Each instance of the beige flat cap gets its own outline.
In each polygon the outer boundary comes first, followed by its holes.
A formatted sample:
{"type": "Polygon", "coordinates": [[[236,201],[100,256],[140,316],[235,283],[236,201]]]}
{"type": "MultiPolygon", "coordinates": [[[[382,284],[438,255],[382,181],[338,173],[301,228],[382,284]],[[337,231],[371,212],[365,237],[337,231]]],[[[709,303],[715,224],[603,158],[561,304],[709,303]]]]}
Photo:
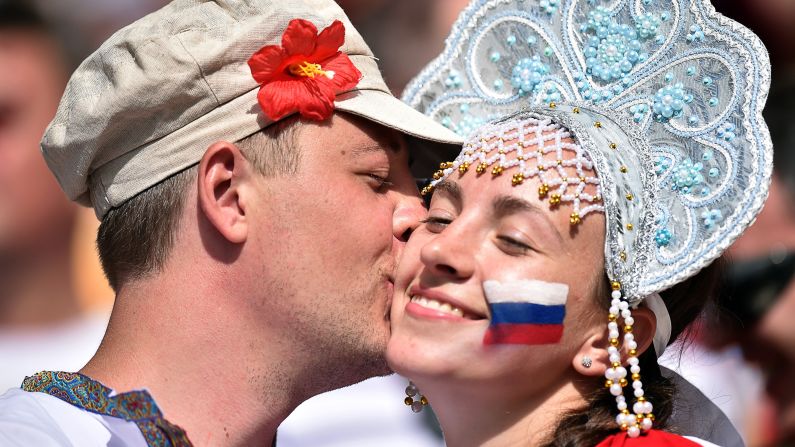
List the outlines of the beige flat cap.
{"type": "Polygon", "coordinates": [[[208,146],[219,140],[236,141],[273,123],[262,112],[257,101],[258,86],[247,63],[248,59],[264,45],[281,45],[282,34],[291,20],[298,18],[308,20],[321,30],[337,19],[344,24],[346,31],[342,50],[364,76],[354,89],[337,95],[335,109],[352,113],[419,138],[461,145],[460,137],[393,97],[384,83],[371,51],[340,8],[332,0],[218,0],[212,1],[176,0],[163,8],[118,31],[81,64],[70,79],[56,115],[43,137],[42,153],[68,197],[93,208],[100,219],[111,209],[161,181],[197,163],[208,146]]]}

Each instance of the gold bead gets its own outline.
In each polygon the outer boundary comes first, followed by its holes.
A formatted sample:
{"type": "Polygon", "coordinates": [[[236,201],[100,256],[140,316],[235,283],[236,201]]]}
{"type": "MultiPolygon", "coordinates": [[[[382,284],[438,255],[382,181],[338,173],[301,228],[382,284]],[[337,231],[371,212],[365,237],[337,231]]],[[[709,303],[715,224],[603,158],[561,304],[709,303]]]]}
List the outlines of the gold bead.
{"type": "Polygon", "coordinates": [[[578,213],[572,213],[570,216],[570,224],[572,225],[576,225],[580,223],[581,222],[581,218],[580,218],[578,213]]]}
{"type": "Polygon", "coordinates": [[[621,366],[620,362],[612,362],[612,364],[611,364],[613,368],[617,368],[621,366]]]}
{"type": "Polygon", "coordinates": [[[422,397],[421,395],[420,401],[422,405],[428,405],[428,399],[423,395],[422,397]]]}
{"type": "Polygon", "coordinates": [[[602,199],[601,195],[597,195],[594,197],[594,201],[598,201],[597,202],[602,200],[602,199]]]}
{"type": "Polygon", "coordinates": [[[465,162],[458,166],[459,173],[463,174],[466,173],[470,165],[470,163],[469,162],[465,162]]]}
{"type": "Polygon", "coordinates": [[[404,404],[408,406],[412,405],[413,401],[412,397],[406,397],[404,400],[404,404]]]}
{"type": "Polygon", "coordinates": [[[630,349],[632,350],[629,350],[628,354],[633,357],[637,356],[637,351],[634,349],[630,349]]]}
{"type": "Polygon", "coordinates": [[[505,150],[501,149],[499,149],[498,152],[498,154],[505,154],[505,150]]]}
{"type": "Polygon", "coordinates": [[[626,229],[630,231],[632,231],[634,227],[632,223],[629,223],[626,225],[626,229]]]}
{"type": "Polygon", "coordinates": [[[619,385],[622,387],[626,387],[628,383],[626,379],[625,378],[621,378],[619,381],[619,385]]]}
{"type": "Polygon", "coordinates": [[[654,421],[655,420],[655,416],[651,413],[648,413],[647,416],[651,421],[654,421]]]}
{"type": "Polygon", "coordinates": [[[613,381],[609,379],[605,381],[605,388],[609,388],[613,385],[613,381]]]}
{"type": "Polygon", "coordinates": [[[562,162],[562,160],[557,160],[556,162],[558,166],[562,165],[563,160],[562,162]]]}
{"type": "Polygon", "coordinates": [[[623,431],[627,431],[629,427],[628,426],[625,422],[624,424],[621,424],[620,429],[623,431]]]}
{"type": "Polygon", "coordinates": [[[549,107],[553,109],[556,108],[557,104],[554,102],[550,102],[549,105],[549,107]]]}
{"type": "Polygon", "coordinates": [[[600,121],[596,121],[594,124],[594,125],[596,128],[600,128],[602,127],[602,123],[600,121]]]}
{"type": "Polygon", "coordinates": [[[553,205],[558,205],[561,201],[561,195],[559,194],[551,194],[549,201],[550,204],[553,205]]]}
{"type": "Polygon", "coordinates": [[[627,167],[625,166],[621,166],[620,168],[620,172],[623,173],[627,173],[628,171],[627,167]]]}
{"type": "Polygon", "coordinates": [[[610,345],[614,347],[617,347],[619,343],[618,340],[619,339],[610,339],[610,345]]]}
{"type": "Polygon", "coordinates": [[[626,261],[627,257],[627,256],[626,252],[622,251],[619,254],[619,256],[622,261],[626,261]]]}
{"type": "Polygon", "coordinates": [[[516,158],[517,160],[522,161],[525,159],[524,156],[520,155],[519,154],[516,158]]]}
{"type": "Polygon", "coordinates": [[[616,281],[612,281],[614,282],[611,282],[611,286],[612,290],[619,290],[621,289],[621,285],[620,282],[616,281]]]}
{"type": "Polygon", "coordinates": [[[546,168],[542,165],[538,165],[537,168],[538,171],[545,171],[546,168]]]}
{"type": "Polygon", "coordinates": [[[631,325],[625,325],[624,329],[623,329],[625,333],[629,333],[632,332],[632,328],[633,329],[631,325]]]}
{"type": "Polygon", "coordinates": [[[521,184],[524,180],[524,176],[520,173],[518,174],[514,174],[512,178],[512,185],[515,186],[521,184]]]}
{"type": "Polygon", "coordinates": [[[503,167],[498,165],[499,166],[495,166],[492,170],[492,174],[493,176],[497,176],[501,175],[504,169],[503,167]]]}
{"type": "Polygon", "coordinates": [[[548,184],[544,183],[545,184],[540,185],[538,189],[538,193],[540,199],[544,197],[548,194],[549,190],[549,188],[548,184]]]}
{"type": "Polygon", "coordinates": [[[578,107],[574,107],[572,111],[574,112],[572,113],[579,114],[580,112],[580,108],[578,107]]]}
{"type": "Polygon", "coordinates": [[[634,197],[631,193],[627,193],[629,194],[625,194],[627,195],[625,196],[627,200],[632,201],[634,197]]]}
{"type": "Polygon", "coordinates": [[[644,402],[646,400],[644,396],[640,396],[642,397],[638,397],[637,400],[640,402],[644,402]]]}
{"type": "Polygon", "coordinates": [[[471,151],[465,151],[465,155],[470,156],[474,155],[473,154],[473,152],[471,151]]]}
{"type": "Polygon", "coordinates": [[[579,177],[580,182],[584,182],[582,183],[586,182],[586,178],[584,177],[579,177]]]}
{"type": "Polygon", "coordinates": [[[638,373],[632,373],[631,377],[633,381],[641,380],[640,379],[640,374],[638,373]]]}
{"type": "Polygon", "coordinates": [[[482,162],[477,166],[476,171],[478,174],[482,174],[486,169],[488,167],[487,163],[483,162],[482,162]]]}
{"type": "Polygon", "coordinates": [[[617,316],[616,315],[611,313],[611,314],[608,315],[608,320],[609,322],[613,322],[617,320],[617,316]]]}
{"type": "Polygon", "coordinates": [[[609,145],[610,149],[615,149],[617,148],[617,144],[615,142],[611,142],[609,145]]]}

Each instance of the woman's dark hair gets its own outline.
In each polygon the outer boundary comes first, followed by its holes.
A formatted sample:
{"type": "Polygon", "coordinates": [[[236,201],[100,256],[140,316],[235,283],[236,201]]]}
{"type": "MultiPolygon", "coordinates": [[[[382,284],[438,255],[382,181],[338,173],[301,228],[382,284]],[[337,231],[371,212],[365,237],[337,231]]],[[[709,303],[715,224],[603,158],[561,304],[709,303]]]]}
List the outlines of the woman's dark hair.
{"type": "MultiPolygon", "coordinates": [[[[617,414],[615,399],[604,386],[604,378],[593,379],[584,380],[585,386],[592,386],[593,392],[586,396],[586,405],[580,409],[568,413],[564,415],[545,447],[593,447],[611,435],[621,431],[614,420],[617,414]]],[[[660,293],[670,313],[672,325],[671,340],[686,339],[692,335],[688,328],[711,302],[715,301],[723,275],[724,259],[720,258],[691,278],[665,291],[660,293]]],[[[675,431],[675,427],[669,425],[676,390],[674,384],[661,373],[654,350],[651,346],[639,358],[645,395],[654,406],[655,428],[675,431]]],[[[609,282],[605,279],[605,296],[601,297],[606,312],[609,305],[609,282]]]]}

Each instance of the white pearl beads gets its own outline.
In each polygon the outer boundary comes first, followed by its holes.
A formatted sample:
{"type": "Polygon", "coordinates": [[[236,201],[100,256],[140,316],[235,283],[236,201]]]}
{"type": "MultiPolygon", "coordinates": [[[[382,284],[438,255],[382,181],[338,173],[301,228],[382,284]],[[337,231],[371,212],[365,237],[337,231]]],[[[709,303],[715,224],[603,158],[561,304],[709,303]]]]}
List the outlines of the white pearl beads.
{"type": "Polygon", "coordinates": [[[611,394],[616,397],[616,402],[619,413],[616,417],[617,424],[632,438],[638,437],[642,431],[648,431],[653,427],[652,404],[644,399],[643,383],[640,379],[640,367],[636,352],[638,345],[632,332],[634,322],[628,302],[621,299],[620,283],[613,283],[612,297],[608,327],[609,345],[607,349],[611,366],[607,368],[605,372],[606,384],[611,394]],[[631,373],[633,395],[637,399],[632,406],[632,414],[628,410],[628,405],[622,389],[629,384],[626,376],[631,373]],[[622,366],[620,344],[620,326],[616,320],[619,314],[623,320],[623,348],[628,355],[626,362],[629,366],[629,374],[626,368],[622,366]]]}

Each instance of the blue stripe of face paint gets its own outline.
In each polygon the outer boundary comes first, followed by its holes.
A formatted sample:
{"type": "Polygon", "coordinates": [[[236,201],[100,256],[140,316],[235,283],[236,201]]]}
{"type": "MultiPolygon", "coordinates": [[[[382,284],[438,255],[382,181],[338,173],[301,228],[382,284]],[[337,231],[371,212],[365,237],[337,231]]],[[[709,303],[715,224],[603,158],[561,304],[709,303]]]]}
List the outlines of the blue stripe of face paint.
{"type": "Polygon", "coordinates": [[[510,324],[562,324],[565,314],[565,305],[549,306],[527,303],[506,302],[508,303],[493,303],[489,305],[492,314],[491,321],[492,325],[505,323],[510,324]]]}

